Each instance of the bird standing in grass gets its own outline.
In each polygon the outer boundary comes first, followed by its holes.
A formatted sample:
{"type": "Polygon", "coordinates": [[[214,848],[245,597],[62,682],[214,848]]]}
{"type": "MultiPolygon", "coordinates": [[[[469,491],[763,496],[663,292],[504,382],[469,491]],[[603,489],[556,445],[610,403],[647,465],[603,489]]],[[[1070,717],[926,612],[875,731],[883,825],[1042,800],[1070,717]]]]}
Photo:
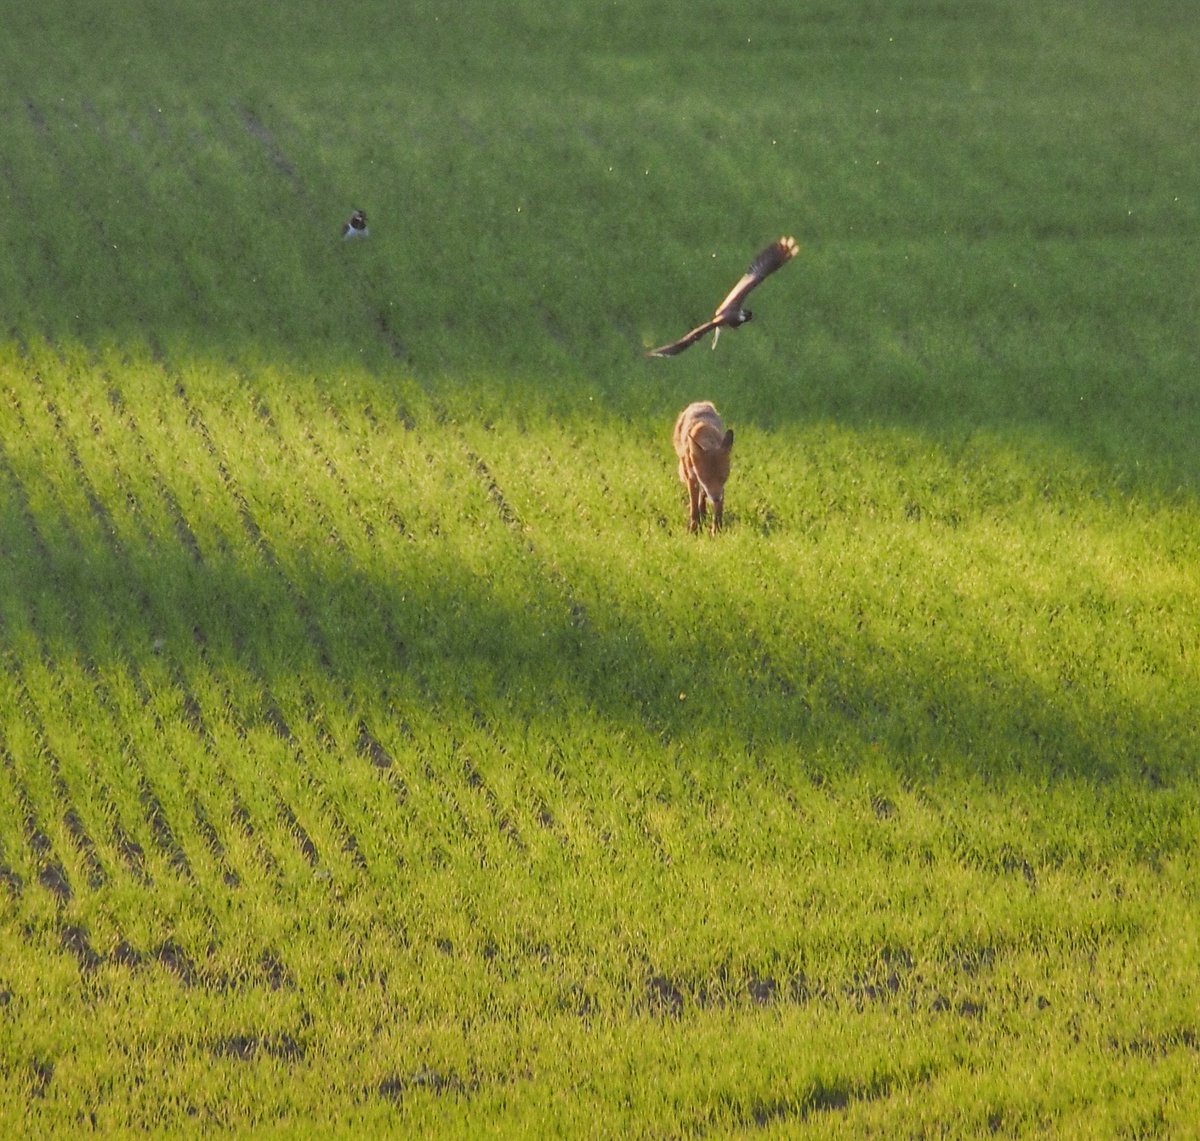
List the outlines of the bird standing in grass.
{"type": "Polygon", "coordinates": [[[674,356],[688,348],[711,330],[714,334],[711,347],[715,349],[721,328],[736,328],[752,319],[752,312],[742,306],[751,291],[768,276],[797,254],[799,248],[794,238],[784,236],[770,244],[756,256],[744,274],[717,307],[712,318],[693,329],[676,341],[647,352],[646,356],[659,357],[674,356]]]}
{"type": "Polygon", "coordinates": [[[355,210],[342,228],[342,235],[344,239],[368,236],[368,231],[366,215],[362,210],[355,210]]]}

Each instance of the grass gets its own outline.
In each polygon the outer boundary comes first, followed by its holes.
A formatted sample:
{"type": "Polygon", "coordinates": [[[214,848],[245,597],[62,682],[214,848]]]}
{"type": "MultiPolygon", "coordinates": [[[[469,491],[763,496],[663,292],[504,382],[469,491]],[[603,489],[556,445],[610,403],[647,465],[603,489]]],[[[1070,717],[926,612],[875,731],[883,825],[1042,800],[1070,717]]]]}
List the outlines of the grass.
{"type": "Polygon", "coordinates": [[[495,14],[366,3],[307,12],[216,3],[182,13],[128,0],[91,19],[55,2],[22,9],[1,47],[0,490],[0,1133],[14,1134],[842,1136],[1188,1136],[1200,1096],[1196,1084],[1198,588],[1196,54],[1181,5],[851,4],[716,9],[518,2],[495,14]],[[724,534],[691,538],[668,437],[680,406],[712,398],[738,435],[724,534]],[[755,295],[755,323],[668,363],[641,356],[707,313],[761,243],[787,231],[804,251],[755,295]],[[347,245],[336,234],[353,207],[367,209],[373,237],[347,245]]]}

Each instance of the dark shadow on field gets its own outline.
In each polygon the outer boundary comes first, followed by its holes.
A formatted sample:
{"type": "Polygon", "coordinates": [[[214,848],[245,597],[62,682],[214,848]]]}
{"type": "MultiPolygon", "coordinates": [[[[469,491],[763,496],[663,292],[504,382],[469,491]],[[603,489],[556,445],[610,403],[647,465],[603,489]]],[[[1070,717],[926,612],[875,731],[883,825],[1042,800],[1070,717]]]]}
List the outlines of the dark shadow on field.
{"type": "MultiPolygon", "coordinates": [[[[611,756],[610,739],[670,747],[694,769],[767,754],[809,775],[857,768],[877,756],[894,771],[917,778],[949,772],[1106,780],[1121,777],[1165,784],[1189,770],[1198,742],[1183,702],[1162,721],[1106,699],[1082,682],[1051,690],[1018,669],[960,663],[950,679],[937,663],[870,642],[839,643],[818,625],[798,618],[788,640],[768,643],[735,627],[704,623],[663,640],[651,610],[633,613],[548,576],[527,596],[503,602],[492,582],[459,566],[450,547],[418,546],[385,579],[326,553],[268,552],[248,566],[244,555],[204,559],[182,543],[125,548],[77,535],[62,523],[30,532],[30,517],[8,499],[3,513],[0,546],[9,562],[5,664],[18,670],[30,648],[72,683],[83,676],[103,686],[109,666],[160,676],[166,666],[185,709],[202,709],[192,691],[196,669],[216,677],[226,696],[218,715],[242,730],[313,715],[313,695],[333,692],[351,717],[367,716],[369,737],[388,742],[399,766],[421,760],[404,754],[403,724],[414,713],[443,724],[449,741],[468,729],[488,735],[500,749],[521,748],[507,736],[534,727],[570,748],[611,756]],[[595,736],[594,747],[568,727],[583,723],[595,736]]],[[[717,596],[705,601],[717,613],[727,601],[717,596]]]]}

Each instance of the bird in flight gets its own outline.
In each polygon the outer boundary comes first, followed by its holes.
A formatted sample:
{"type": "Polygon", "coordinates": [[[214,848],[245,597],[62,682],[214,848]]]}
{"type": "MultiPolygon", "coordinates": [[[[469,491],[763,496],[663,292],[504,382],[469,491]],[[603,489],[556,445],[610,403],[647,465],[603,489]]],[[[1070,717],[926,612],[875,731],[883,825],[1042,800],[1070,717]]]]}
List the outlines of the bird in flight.
{"type": "Polygon", "coordinates": [[[367,220],[365,213],[361,210],[355,210],[342,228],[342,235],[344,239],[368,236],[367,220]]]}
{"type": "Polygon", "coordinates": [[[756,256],[744,274],[717,307],[712,318],[693,329],[674,342],[648,351],[646,355],[653,357],[670,357],[682,352],[710,331],[714,332],[712,344],[714,350],[722,327],[735,328],[752,319],[751,311],[743,308],[743,303],[750,292],[768,276],[797,254],[799,247],[794,238],[785,236],[771,243],[756,256]]]}

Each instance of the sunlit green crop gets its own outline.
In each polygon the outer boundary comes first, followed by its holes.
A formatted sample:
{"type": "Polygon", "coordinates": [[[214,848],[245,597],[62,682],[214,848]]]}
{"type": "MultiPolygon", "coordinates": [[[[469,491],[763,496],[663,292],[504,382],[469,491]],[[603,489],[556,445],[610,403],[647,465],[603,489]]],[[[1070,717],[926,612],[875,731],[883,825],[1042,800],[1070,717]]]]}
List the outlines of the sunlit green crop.
{"type": "Polygon", "coordinates": [[[124,0],[91,8],[50,0],[6,14],[0,61],[0,1136],[1187,1137],[1196,1129],[1199,974],[1200,415],[1196,393],[1200,39],[1183,3],[687,4],[164,4],[124,0]],[[710,398],[737,435],[722,534],[690,536],[670,435],[680,407],[710,398]],[[786,233],[803,249],[754,295],[754,322],[670,361],[642,355],[707,316],[761,245],[786,233]],[[372,236],[343,243],[341,223],[364,208],[372,236]]]}

